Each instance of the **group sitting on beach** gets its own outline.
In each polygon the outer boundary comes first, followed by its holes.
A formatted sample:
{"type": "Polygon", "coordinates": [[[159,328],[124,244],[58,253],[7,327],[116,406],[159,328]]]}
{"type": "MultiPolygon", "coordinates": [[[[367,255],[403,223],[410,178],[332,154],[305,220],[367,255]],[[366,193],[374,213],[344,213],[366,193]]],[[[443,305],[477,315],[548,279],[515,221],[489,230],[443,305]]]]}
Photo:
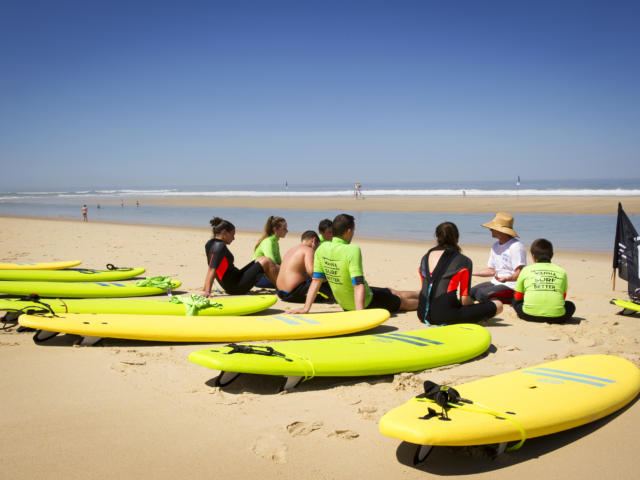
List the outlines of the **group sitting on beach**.
{"type": "Polygon", "coordinates": [[[526,250],[513,228],[514,220],[511,215],[499,211],[491,221],[483,224],[496,240],[491,249],[487,267],[474,273],[471,260],[460,252],[458,227],[451,222],[443,222],[435,228],[436,245],[425,254],[419,265],[421,288],[415,291],[404,291],[391,288],[370,286],[364,277],[361,248],[352,242],[356,229],[354,217],[345,213],[319,222],[318,231],[308,230],[302,234],[300,243],[281,257],[278,241],[288,233],[287,221],[282,217],[270,216],[265,224],[264,231],[254,250],[253,260],[240,269],[234,265],[234,258],[228,247],[235,239],[235,226],[230,222],[215,216],[211,221],[213,236],[205,245],[208,266],[203,292],[210,297],[215,279],[228,294],[239,295],[248,293],[253,287],[274,288],[279,298],[287,302],[305,304],[301,307],[291,309],[287,313],[308,313],[314,302],[336,302],[345,310],[359,310],[367,308],[384,308],[391,312],[416,311],[420,321],[428,325],[435,324],[473,323],[494,317],[502,312],[504,304],[511,304],[520,319],[532,321],[560,322],[570,319],[575,311],[575,304],[565,300],[567,289],[567,275],[563,269],[551,263],[554,248],[547,239],[537,239],[530,245],[534,265],[527,266],[526,250]],[[490,281],[471,286],[472,276],[491,277],[490,281]]]}

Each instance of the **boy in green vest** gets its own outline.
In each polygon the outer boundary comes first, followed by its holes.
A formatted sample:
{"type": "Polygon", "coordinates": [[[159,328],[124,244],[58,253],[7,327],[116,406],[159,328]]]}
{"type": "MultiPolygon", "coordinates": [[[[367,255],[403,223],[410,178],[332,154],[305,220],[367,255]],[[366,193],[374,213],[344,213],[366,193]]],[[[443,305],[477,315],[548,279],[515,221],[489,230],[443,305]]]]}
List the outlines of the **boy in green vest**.
{"type": "Polygon", "coordinates": [[[545,239],[537,239],[531,244],[530,251],[535,264],[524,267],[519,275],[515,288],[514,300],[512,305],[519,318],[530,321],[557,323],[569,320],[575,312],[576,308],[572,301],[565,301],[568,284],[566,271],[560,267],[552,263],[553,249],[552,243],[545,239]]]}

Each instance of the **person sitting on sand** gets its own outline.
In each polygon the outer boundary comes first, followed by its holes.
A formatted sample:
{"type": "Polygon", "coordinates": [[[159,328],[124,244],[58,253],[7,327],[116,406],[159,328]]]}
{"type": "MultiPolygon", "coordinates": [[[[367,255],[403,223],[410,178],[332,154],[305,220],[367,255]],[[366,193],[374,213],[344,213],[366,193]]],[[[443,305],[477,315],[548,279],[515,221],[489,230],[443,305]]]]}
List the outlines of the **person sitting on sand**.
{"type": "Polygon", "coordinates": [[[530,321],[556,323],[568,321],[575,313],[576,307],[573,302],[565,300],[568,286],[566,270],[550,262],[553,256],[553,247],[551,242],[545,239],[537,239],[531,244],[530,251],[535,264],[523,267],[516,284],[514,298],[512,305],[519,318],[530,321]]]}
{"type": "Polygon", "coordinates": [[[319,222],[318,228],[319,234],[319,239],[320,243],[324,243],[326,241],[331,241],[333,237],[332,225],[332,221],[329,219],[325,219],[319,222]]]}
{"type": "Polygon", "coordinates": [[[392,312],[403,310],[416,310],[418,302],[418,291],[398,291],[388,288],[370,287],[364,278],[361,251],[357,245],[351,243],[355,232],[355,222],[353,216],[346,214],[339,214],[333,221],[333,237],[331,242],[322,243],[317,249],[314,255],[313,279],[309,288],[304,307],[292,310],[288,313],[308,313],[325,278],[326,279],[336,300],[344,310],[360,310],[366,308],[384,308],[392,312]]]}
{"type": "MultiPolygon", "coordinates": [[[[262,236],[258,241],[255,247],[253,256],[254,260],[263,256],[272,260],[276,266],[276,275],[279,270],[281,262],[281,258],[279,246],[279,239],[285,237],[288,232],[288,225],[284,218],[277,216],[269,216],[265,224],[262,236]]],[[[275,288],[274,282],[270,282],[266,277],[262,276],[258,280],[256,286],[263,288],[275,288]]]]}
{"type": "MultiPolygon", "coordinates": [[[[283,258],[276,284],[277,291],[277,295],[281,300],[293,303],[304,303],[306,299],[306,295],[312,280],[314,259],[314,253],[319,244],[319,238],[315,231],[309,230],[303,233],[301,237],[301,243],[288,251],[283,258]]],[[[321,302],[329,300],[332,296],[331,291],[327,283],[323,283],[320,288],[319,296],[315,302],[321,302]]]]}
{"type": "Polygon", "coordinates": [[[497,239],[492,247],[488,263],[489,267],[472,274],[481,277],[493,277],[491,281],[481,283],[471,288],[470,295],[473,299],[482,302],[495,298],[505,303],[510,303],[513,297],[515,285],[521,270],[526,264],[526,250],[523,244],[517,239],[518,235],[513,229],[514,218],[507,213],[498,212],[493,220],[481,225],[490,229],[493,238],[497,239]]]}
{"type": "Polygon", "coordinates": [[[210,222],[214,236],[206,243],[205,248],[208,265],[208,269],[203,290],[205,298],[210,296],[213,283],[216,278],[222,287],[228,294],[237,295],[247,294],[256,283],[259,275],[263,274],[275,284],[277,275],[276,266],[272,260],[264,256],[258,257],[241,269],[234,267],[234,258],[227,246],[235,240],[235,228],[232,223],[215,216],[210,222]]]}
{"type": "Polygon", "coordinates": [[[461,249],[458,244],[459,234],[456,224],[450,222],[444,222],[437,226],[435,232],[437,246],[429,250],[422,258],[419,269],[422,284],[417,311],[418,317],[421,321],[427,324],[440,324],[473,323],[493,317],[503,311],[503,304],[498,300],[485,301],[476,304],[468,294],[471,287],[472,261],[461,253],[461,249]]]}

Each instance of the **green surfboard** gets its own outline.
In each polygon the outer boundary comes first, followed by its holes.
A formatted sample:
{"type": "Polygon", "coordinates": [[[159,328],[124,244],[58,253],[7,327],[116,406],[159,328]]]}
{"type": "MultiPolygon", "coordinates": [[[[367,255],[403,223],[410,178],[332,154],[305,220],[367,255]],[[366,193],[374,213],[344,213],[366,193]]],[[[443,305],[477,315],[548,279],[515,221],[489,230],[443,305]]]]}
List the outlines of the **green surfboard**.
{"type": "MultiPolygon", "coordinates": [[[[165,289],[154,287],[141,287],[135,286],[135,282],[124,283],[118,282],[46,282],[0,281],[0,293],[12,295],[28,295],[35,294],[41,297],[66,298],[82,298],[129,297],[155,295],[166,293],[165,289]]],[[[180,281],[172,281],[171,289],[175,289],[181,285],[180,281]]]]}
{"type": "Polygon", "coordinates": [[[145,268],[118,268],[109,270],[77,269],[49,270],[0,270],[0,280],[17,281],[56,281],[60,282],[115,281],[130,279],[145,273],[145,268]]]}
{"type": "Polygon", "coordinates": [[[289,376],[285,389],[292,388],[301,380],[317,376],[357,376],[378,375],[417,371],[444,365],[463,362],[484,353],[491,343],[490,333],[484,327],[474,324],[459,324],[411,331],[371,335],[354,336],[339,338],[269,343],[250,346],[245,345],[216,347],[195,351],[189,355],[189,361],[222,372],[216,382],[223,387],[241,373],[289,376]]]}
{"type": "MultiPolygon", "coordinates": [[[[167,298],[139,299],[44,299],[40,301],[28,301],[11,298],[0,298],[0,311],[28,313],[52,309],[54,313],[128,314],[149,315],[186,315],[186,308],[184,304],[173,303],[167,298]]],[[[211,301],[218,305],[197,310],[195,315],[202,316],[214,316],[245,315],[262,311],[276,303],[277,299],[276,295],[253,295],[249,296],[232,296],[211,298],[211,301]]]]}

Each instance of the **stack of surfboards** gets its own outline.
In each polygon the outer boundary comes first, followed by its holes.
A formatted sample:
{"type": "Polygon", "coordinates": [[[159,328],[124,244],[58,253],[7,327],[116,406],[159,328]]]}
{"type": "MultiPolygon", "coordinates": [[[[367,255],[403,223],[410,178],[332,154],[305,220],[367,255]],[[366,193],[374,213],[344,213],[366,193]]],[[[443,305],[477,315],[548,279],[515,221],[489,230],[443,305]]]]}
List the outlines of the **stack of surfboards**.
{"type": "MultiPolygon", "coordinates": [[[[78,265],[81,261],[66,261],[68,262],[0,264],[0,293],[11,295],[28,295],[35,294],[41,297],[64,298],[97,298],[130,297],[156,295],[166,293],[166,289],[154,287],[139,287],[132,283],[122,283],[118,281],[134,278],[145,272],[145,268],[115,268],[110,270],[68,269],[72,267],[78,265]]],[[[170,288],[172,290],[180,286],[180,281],[173,281],[170,288]]]]}

